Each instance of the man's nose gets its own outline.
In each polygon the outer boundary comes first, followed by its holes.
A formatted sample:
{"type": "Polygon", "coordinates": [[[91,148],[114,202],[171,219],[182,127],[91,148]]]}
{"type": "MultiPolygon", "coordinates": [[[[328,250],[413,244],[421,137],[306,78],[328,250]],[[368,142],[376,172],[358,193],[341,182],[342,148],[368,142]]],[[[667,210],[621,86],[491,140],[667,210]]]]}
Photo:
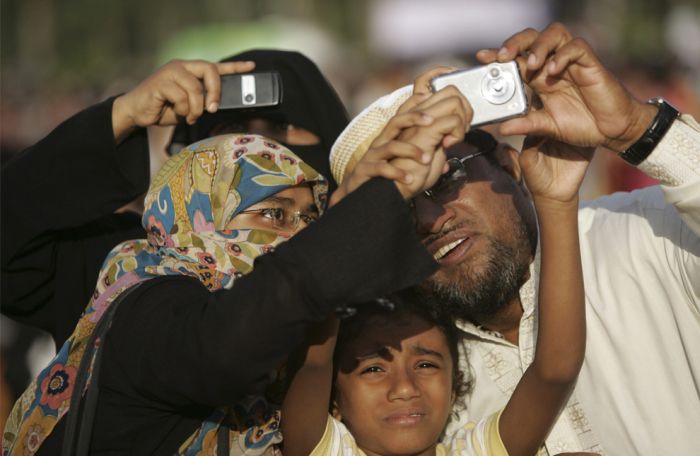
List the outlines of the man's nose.
{"type": "Polygon", "coordinates": [[[417,231],[419,235],[425,235],[438,233],[442,231],[447,223],[454,219],[455,213],[449,204],[441,204],[428,197],[421,196],[414,199],[414,203],[417,231]]]}

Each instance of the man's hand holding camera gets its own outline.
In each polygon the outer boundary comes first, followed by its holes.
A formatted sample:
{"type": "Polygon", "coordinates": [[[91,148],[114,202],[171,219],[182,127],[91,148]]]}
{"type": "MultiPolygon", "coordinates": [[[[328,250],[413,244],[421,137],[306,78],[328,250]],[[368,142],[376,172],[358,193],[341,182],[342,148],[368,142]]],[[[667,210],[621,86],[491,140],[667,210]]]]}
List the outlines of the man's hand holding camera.
{"type": "Polygon", "coordinates": [[[477,58],[481,63],[502,62],[517,59],[522,77],[535,93],[538,99],[526,116],[505,122],[500,127],[500,133],[506,135],[531,134],[549,137],[569,144],[592,147],[603,146],[617,152],[623,152],[642,135],[654,117],[657,108],[635,100],[606,68],[601,63],[587,43],[578,37],[574,39],[563,25],[554,23],[540,33],[531,28],[518,33],[504,42],[500,50],[490,49],[479,51],[477,58]]]}

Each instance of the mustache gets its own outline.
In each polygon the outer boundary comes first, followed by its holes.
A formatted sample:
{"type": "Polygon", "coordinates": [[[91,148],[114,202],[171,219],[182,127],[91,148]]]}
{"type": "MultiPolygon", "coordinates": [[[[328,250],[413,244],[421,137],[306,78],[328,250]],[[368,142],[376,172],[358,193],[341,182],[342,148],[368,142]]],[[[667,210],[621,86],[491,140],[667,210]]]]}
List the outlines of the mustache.
{"type": "Polygon", "coordinates": [[[474,226],[476,225],[473,221],[469,220],[465,220],[459,223],[442,229],[440,232],[428,235],[423,238],[422,241],[424,245],[428,245],[436,241],[454,231],[462,229],[468,229],[472,231],[477,231],[474,226]]]}

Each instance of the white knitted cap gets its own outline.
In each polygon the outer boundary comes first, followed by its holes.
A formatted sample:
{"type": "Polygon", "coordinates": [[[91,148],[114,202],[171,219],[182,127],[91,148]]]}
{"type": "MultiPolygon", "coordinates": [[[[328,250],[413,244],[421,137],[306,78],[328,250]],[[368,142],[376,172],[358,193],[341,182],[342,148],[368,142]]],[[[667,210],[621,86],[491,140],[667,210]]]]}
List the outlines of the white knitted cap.
{"type": "Polygon", "coordinates": [[[408,85],[378,99],[356,116],[343,131],[333,144],[329,158],[331,171],[336,182],[340,185],[345,175],[351,172],[355,166],[368,150],[371,144],[388,122],[396,113],[398,109],[412,94],[413,86],[408,85]]]}

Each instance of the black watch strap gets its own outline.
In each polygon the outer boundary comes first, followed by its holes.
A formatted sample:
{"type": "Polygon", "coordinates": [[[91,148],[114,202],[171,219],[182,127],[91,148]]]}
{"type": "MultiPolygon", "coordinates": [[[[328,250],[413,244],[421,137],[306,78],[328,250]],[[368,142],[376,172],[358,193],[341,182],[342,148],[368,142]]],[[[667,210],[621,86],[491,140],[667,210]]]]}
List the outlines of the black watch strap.
{"type": "Polygon", "coordinates": [[[626,150],[620,154],[621,158],[635,166],[639,165],[648,157],[670,128],[674,121],[681,114],[673,106],[661,98],[653,98],[647,102],[658,106],[658,111],[651,124],[642,137],[626,150]]]}

